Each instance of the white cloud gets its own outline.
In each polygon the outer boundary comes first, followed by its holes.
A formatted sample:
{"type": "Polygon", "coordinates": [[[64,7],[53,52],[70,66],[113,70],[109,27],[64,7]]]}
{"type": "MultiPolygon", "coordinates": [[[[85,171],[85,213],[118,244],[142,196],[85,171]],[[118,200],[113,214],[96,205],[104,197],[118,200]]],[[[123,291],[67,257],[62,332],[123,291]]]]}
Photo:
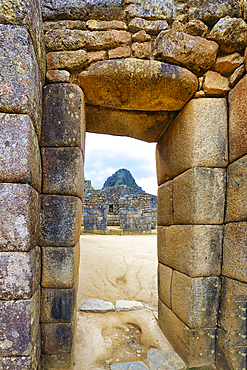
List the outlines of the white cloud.
{"type": "Polygon", "coordinates": [[[157,190],[155,159],[155,143],[147,143],[135,139],[124,137],[86,133],[86,140],[85,171],[85,177],[92,180],[93,186],[97,189],[102,188],[103,184],[106,179],[120,168],[126,168],[131,172],[137,183],[140,186],[147,192],[154,194],[156,194],[157,190]]]}

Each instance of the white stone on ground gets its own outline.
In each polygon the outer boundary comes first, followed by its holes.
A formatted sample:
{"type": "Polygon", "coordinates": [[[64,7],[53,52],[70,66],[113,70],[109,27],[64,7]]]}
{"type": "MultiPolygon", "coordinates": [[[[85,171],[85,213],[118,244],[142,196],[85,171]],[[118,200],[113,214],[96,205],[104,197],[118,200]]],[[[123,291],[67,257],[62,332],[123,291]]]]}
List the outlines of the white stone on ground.
{"type": "Polygon", "coordinates": [[[87,299],[89,300],[84,300],[83,304],[80,308],[81,311],[88,312],[96,312],[100,313],[111,312],[115,311],[115,307],[114,306],[111,302],[102,300],[100,299],[87,299]]]}
{"type": "Polygon", "coordinates": [[[117,300],[116,303],[116,309],[118,312],[123,311],[128,311],[135,310],[144,309],[144,307],[142,303],[138,301],[121,300],[117,300]]]}

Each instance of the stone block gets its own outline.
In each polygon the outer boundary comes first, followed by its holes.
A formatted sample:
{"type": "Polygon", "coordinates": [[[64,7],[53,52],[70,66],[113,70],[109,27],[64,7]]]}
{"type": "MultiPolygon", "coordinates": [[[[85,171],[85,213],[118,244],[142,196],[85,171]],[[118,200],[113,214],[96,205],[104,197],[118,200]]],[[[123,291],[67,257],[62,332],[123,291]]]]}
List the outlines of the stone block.
{"type": "Polygon", "coordinates": [[[55,29],[55,30],[46,32],[45,37],[45,41],[46,47],[48,51],[63,51],[61,50],[71,51],[85,48],[88,50],[97,50],[108,49],[130,44],[131,40],[131,34],[124,30],[91,31],[77,30],[71,30],[55,29]]]}
{"type": "Polygon", "coordinates": [[[240,80],[244,76],[246,69],[245,70],[245,65],[241,65],[241,66],[237,68],[229,78],[229,84],[232,89],[240,80]]]}
{"type": "Polygon", "coordinates": [[[40,254],[40,249],[41,248],[37,247],[28,252],[0,252],[0,298],[9,300],[18,299],[27,299],[31,297],[36,289],[40,282],[41,261],[40,254]]]}
{"type": "Polygon", "coordinates": [[[163,302],[159,300],[159,324],[163,332],[177,353],[185,362],[189,368],[204,366],[211,366],[215,364],[215,343],[216,329],[212,328],[198,329],[191,329],[184,324],[163,302]]]}
{"type": "Polygon", "coordinates": [[[79,241],[81,225],[82,209],[82,204],[80,199],[76,197],[70,196],[48,195],[41,195],[41,220],[39,240],[39,245],[44,246],[63,246],[72,247],[79,241]]]}
{"type": "Polygon", "coordinates": [[[76,293],[77,283],[73,289],[41,289],[41,308],[40,306],[41,311],[40,320],[42,323],[69,322],[72,320],[76,302],[76,293]]]}
{"type": "Polygon", "coordinates": [[[223,257],[222,275],[247,283],[247,255],[246,251],[247,229],[247,222],[241,222],[239,223],[230,223],[225,226],[224,231],[223,257]]]}
{"type": "Polygon", "coordinates": [[[204,93],[205,92],[206,96],[221,97],[222,97],[226,96],[230,89],[229,85],[229,81],[227,77],[225,77],[218,73],[213,71],[207,71],[204,76],[203,89],[204,93]]]}
{"type": "Polygon", "coordinates": [[[43,353],[42,358],[42,370],[67,370],[72,368],[73,364],[73,354],[71,353],[65,353],[67,354],[62,354],[44,355],[43,353]]]}
{"type": "Polygon", "coordinates": [[[163,301],[170,309],[171,307],[171,295],[170,297],[171,291],[171,287],[173,270],[170,268],[160,263],[158,265],[158,291],[159,299],[163,301]]]}
{"type": "Polygon", "coordinates": [[[230,92],[229,95],[229,155],[230,163],[237,159],[246,154],[247,154],[247,119],[246,121],[247,113],[247,76],[244,76],[230,92]]]}
{"type": "Polygon", "coordinates": [[[71,71],[75,70],[80,69],[86,66],[88,62],[88,60],[86,51],[82,50],[78,50],[74,51],[69,51],[51,52],[47,54],[47,68],[48,70],[57,69],[67,69],[71,71]]]}
{"type": "Polygon", "coordinates": [[[119,30],[121,29],[125,30],[128,28],[125,22],[119,21],[114,21],[116,20],[110,21],[100,21],[93,19],[89,20],[86,23],[87,28],[93,31],[103,30],[112,29],[119,30]]]}
{"type": "Polygon", "coordinates": [[[29,185],[23,184],[0,183],[0,213],[1,217],[0,228],[0,250],[8,252],[13,251],[28,251],[32,248],[37,245],[39,230],[40,208],[40,201],[39,194],[29,185]]]}
{"type": "Polygon", "coordinates": [[[169,27],[168,23],[166,21],[156,20],[148,20],[141,18],[135,18],[131,20],[128,26],[129,30],[132,32],[137,32],[143,30],[151,34],[157,34],[164,30],[168,29],[169,27]]]}
{"type": "Polygon", "coordinates": [[[161,263],[166,265],[191,277],[212,276],[219,276],[221,273],[222,241],[223,237],[223,229],[221,226],[211,225],[176,225],[168,227],[158,227],[158,256],[161,263]]]}
{"type": "Polygon", "coordinates": [[[193,99],[186,105],[168,129],[163,135],[158,143],[156,152],[158,185],[160,185],[166,181],[173,178],[188,169],[195,166],[206,167],[226,167],[228,163],[227,124],[227,104],[225,99],[208,98],[206,99],[193,99]]]}
{"type": "Polygon", "coordinates": [[[141,60],[134,58],[128,58],[119,60],[109,60],[91,65],[87,71],[81,72],[78,78],[78,82],[85,94],[86,103],[116,109],[148,111],[169,111],[180,110],[192,96],[198,88],[198,82],[196,76],[189,71],[181,67],[159,62],[154,60],[141,60]]]}
{"type": "Polygon", "coordinates": [[[196,36],[205,37],[207,33],[208,29],[208,28],[205,23],[204,23],[198,19],[193,19],[184,25],[184,32],[193,36],[196,36]]]}
{"type": "Polygon", "coordinates": [[[229,370],[233,369],[236,370],[240,370],[245,369],[247,364],[246,360],[247,356],[247,346],[233,346],[229,345],[229,342],[227,334],[223,330],[217,329],[216,352],[216,363],[217,369],[222,370],[229,370]]]}
{"type": "Polygon", "coordinates": [[[192,278],[174,270],[172,277],[171,292],[171,306],[174,313],[190,328],[212,328],[217,326],[218,311],[221,285],[220,278],[218,277],[204,277],[192,278]]]}
{"type": "Polygon", "coordinates": [[[204,71],[208,70],[213,64],[216,58],[219,46],[216,42],[207,40],[197,36],[192,36],[183,32],[177,32],[173,30],[161,31],[155,41],[153,54],[156,59],[169,63],[182,66],[190,70],[194,73],[200,75],[204,71]]]}
{"type": "Polygon", "coordinates": [[[40,193],[41,187],[41,163],[39,146],[36,134],[29,116],[28,115],[6,114],[0,113],[0,159],[1,163],[0,172],[0,178],[1,182],[5,182],[28,183],[32,186],[40,193]]]}
{"type": "Polygon", "coordinates": [[[227,187],[226,208],[225,222],[238,221],[243,221],[247,220],[247,155],[229,165],[227,172],[227,187]]]}
{"type": "Polygon", "coordinates": [[[173,216],[172,195],[172,181],[170,181],[158,187],[157,211],[157,224],[160,225],[172,225],[173,223],[173,216]]]}
{"type": "Polygon", "coordinates": [[[43,193],[48,194],[67,195],[76,196],[82,199],[84,190],[84,180],[83,157],[80,148],[72,147],[65,148],[41,148],[42,158],[43,180],[43,193]]]}
{"type": "Polygon", "coordinates": [[[0,108],[1,112],[12,113],[23,113],[29,115],[34,125],[38,138],[40,137],[41,123],[42,93],[41,95],[41,79],[38,65],[30,36],[26,28],[20,26],[0,24],[0,52],[2,56],[0,63],[0,75],[1,79],[0,84],[0,108]]]}
{"type": "Polygon", "coordinates": [[[141,30],[139,31],[133,35],[132,36],[132,40],[135,42],[142,42],[149,41],[151,40],[151,36],[150,35],[145,32],[147,31],[141,30]]]}
{"type": "Polygon", "coordinates": [[[124,20],[124,12],[121,5],[122,5],[121,0],[106,0],[103,4],[101,0],[83,0],[78,3],[74,3],[69,0],[65,0],[61,2],[51,3],[47,0],[42,1],[42,15],[44,20],[63,19],[79,19],[83,21],[90,19],[94,19],[107,21],[116,20],[124,20]]]}
{"type": "Polygon", "coordinates": [[[46,86],[43,91],[43,121],[40,145],[43,147],[80,147],[84,153],[86,123],[85,120],[85,111],[84,96],[82,90],[76,85],[59,83],[46,86]]]}
{"type": "Polygon", "coordinates": [[[23,1],[19,0],[15,2],[11,0],[5,0],[1,3],[0,10],[0,23],[5,24],[11,24],[16,25],[23,26],[27,28],[31,36],[36,56],[39,66],[43,82],[44,81],[45,71],[45,47],[44,40],[43,25],[41,13],[40,6],[39,2],[35,0],[29,1],[23,1]]]}
{"type": "Polygon", "coordinates": [[[47,288],[72,288],[76,280],[78,274],[80,254],[80,243],[78,242],[75,247],[42,247],[42,275],[41,286],[47,288]]]}
{"type": "Polygon", "coordinates": [[[50,83],[64,83],[69,82],[70,78],[70,74],[68,71],[64,70],[49,70],[46,74],[46,78],[49,84],[50,83]]]}
{"type": "Polygon", "coordinates": [[[99,106],[87,105],[86,109],[87,125],[87,132],[116,135],[121,136],[128,136],[148,142],[157,142],[162,134],[173,120],[176,113],[163,111],[154,112],[136,111],[131,111],[117,110],[109,108],[104,108],[99,106]]]}
{"type": "Polygon", "coordinates": [[[176,177],[173,181],[173,196],[174,224],[222,224],[224,220],[225,192],[226,182],[225,169],[217,168],[195,167],[176,177]]]}
{"type": "Polygon", "coordinates": [[[222,75],[224,76],[228,76],[232,74],[239,66],[243,64],[244,60],[244,58],[238,53],[232,53],[234,54],[218,57],[214,65],[214,69],[222,75]]]}
{"type": "Polygon", "coordinates": [[[133,55],[135,58],[144,59],[150,59],[152,48],[151,43],[149,42],[145,42],[141,43],[137,42],[134,42],[132,45],[132,49],[133,55]]]}
{"type": "Polygon", "coordinates": [[[72,349],[73,341],[73,325],[70,323],[41,323],[41,348],[42,354],[55,354],[70,353],[72,349]]]}
{"type": "Polygon", "coordinates": [[[222,283],[221,300],[219,314],[218,327],[223,330],[226,334],[227,338],[227,343],[231,346],[247,346],[246,328],[247,316],[246,310],[247,306],[247,284],[226,277],[222,277],[222,283]]]}
{"type": "Polygon", "coordinates": [[[39,290],[37,290],[31,299],[7,301],[1,300],[0,303],[0,340],[1,344],[0,353],[0,357],[20,356],[30,356],[38,342],[37,338],[39,335],[39,301],[40,297],[39,290]]]}
{"type": "Polygon", "coordinates": [[[130,57],[131,51],[131,50],[129,46],[122,46],[111,50],[109,50],[108,55],[109,55],[109,59],[125,58],[130,57]]]}

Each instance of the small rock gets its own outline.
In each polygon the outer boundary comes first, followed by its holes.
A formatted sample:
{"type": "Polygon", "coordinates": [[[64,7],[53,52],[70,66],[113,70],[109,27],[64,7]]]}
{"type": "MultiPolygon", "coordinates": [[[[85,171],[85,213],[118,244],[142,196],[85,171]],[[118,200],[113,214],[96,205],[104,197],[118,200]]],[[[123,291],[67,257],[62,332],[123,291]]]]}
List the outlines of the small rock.
{"type": "Polygon", "coordinates": [[[198,90],[201,90],[202,88],[204,78],[203,77],[199,77],[198,80],[198,90]]]}
{"type": "Polygon", "coordinates": [[[144,43],[139,43],[135,42],[137,43],[133,43],[132,48],[134,58],[135,57],[141,59],[150,59],[151,51],[151,43],[148,42],[144,43]]]}
{"type": "Polygon", "coordinates": [[[87,299],[89,300],[84,300],[83,304],[80,308],[81,311],[88,312],[95,312],[102,313],[115,311],[115,309],[114,305],[110,302],[99,299],[87,299]]]}
{"type": "Polygon", "coordinates": [[[51,70],[47,72],[46,77],[48,82],[51,83],[64,83],[69,82],[70,74],[68,71],[62,70],[51,70]]]}
{"type": "Polygon", "coordinates": [[[107,55],[106,51],[102,50],[103,51],[89,52],[87,54],[88,64],[90,64],[94,62],[101,61],[106,59],[107,55]]]}
{"type": "Polygon", "coordinates": [[[76,29],[85,30],[86,28],[86,22],[80,21],[81,20],[76,21],[68,20],[62,20],[64,21],[50,22],[44,22],[43,25],[44,32],[52,31],[56,29],[72,29],[70,30],[76,29]]]}
{"type": "Polygon", "coordinates": [[[217,96],[225,96],[226,93],[230,90],[229,83],[228,79],[225,77],[220,75],[219,73],[211,71],[207,71],[205,75],[205,79],[203,85],[203,89],[206,94],[206,95],[217,96]]]}
{"type": "Polygon", "coordinates": [[[205,37],[206,34],[208,30],[208,28],[203,22],[198,19],[195,19],[190,21],[185,25],[184,30],[184,32],[193,36],[196,36],[205,37]]]}
{"type": "Polygon", "coordinates": [[[140,18],[134,18],[129,24],[129,30],[132,32],[136,32],[141,30],[145,30],[147,32],[151,34],[157,34],[161,31],[165,30],[169,28],[168,24],[166,21],[154,20],[148,20],[140,18]]]}
{"type": "Polygon", "coordinates": [[[178,32],[171,30],[166,31],[162,31],[156,39],[154,49],[154,55],[157,59],[182,66],[186,67],[195,73],[200,73],[201,71],[209,69],[215,61],[217,54],[218,48],[218,44],[213,41],[209,41],[203,38],[196,36],[192,36],[187,34],[183,32],[178,32]]]}
{"type": "Polygon", "coordinates": [[[205,93],[203,90],[199,90],[198,92],[197,90],[194,96],[195,100],[197,98],[204,98],[206,94],[205,93]]]}
{"type": "Polygon", "coordinates": [[[67,69],[72,70],[79,69],[83,67],[87,64],[87,53],[83,50],[78,50],[76,51],[67,51],[55,52],[51,52],[47,54],[47,69],[67,69]]]}
{"type": "Polygon", "coordinates": [[[154,350],[150,350],[147,355],[149,362],[149,366],[150,370],[160,370],[158,369],[175,370],[186,369],[186,367],[182,360],[180,358],[175,352],[171,351],[154,350]]]}
{"type": "Polygon", "coordinates": [[[242,57],[239,53],[235,53],[230,55],[229,55],[217,58],[217,59],[214,66],[215,71],[216,71],[223,75],[224,76],[228,76],[233,73],[233,71],[241,65],[244,61],[244,57],[242,57]]]}
{"type": "Polygon", "coordinates": [[[142,303],[138,301],[133,301],[121,300],[117,300],[116,303],[116,309],[118,312],[123,311],[129,311],[133,310],[144,309],[144,307],[142,303]]]}
{"type": "Polygon", "coordinates": [[[147,34],[145,30],[142,30],[138,32],[133,35],[132,36],[132,40],[135,42],[142,42],[149,41],[151,40],[151,36],[148,34],[147,34]]]}
{"type": "Polygon", "coordinates": [[[94,20],[90,20],[86,22],[86,26],[91,30],[96,30],[94,31],[103,30],[107,30],[111,29],[120,30],[126,30],[127,28],[127,24],[121,21],[102,21],[94,20]]]}
{"type": "Polygon", "coordinates": [[[119,47],[111,50],[110,49],[108,53],[109,55],[109,59],[113,59],[126,58],[130,56],[131,52],[131,50],[129,46],[122,46],[124,47],[119,47]]]}
{"type": "Polygon", "coordinates": [[[183,23],[177,20],[173,22],[172,25],[172,30],[178,32],[184,32],[185,26],[183,23]]]}
{"type": "Polygon", "coordinates": [[[245,66],[243,65],[241,66],[235,70],[231,76],[229,78],[229,84],[232,89],[240,80],[244,75],[245,73],[245,66]]]}
{"type": "Polygon", "coordinates": [[[213,28],[209,34],[208,39],[214,40],[219,44],[222,51],[226,53],[232,53],[237,51],[241,51],[247,44],[247,25],[243,19],[239,18],[234,18],[226,17],[219,20],[213,28]]]}

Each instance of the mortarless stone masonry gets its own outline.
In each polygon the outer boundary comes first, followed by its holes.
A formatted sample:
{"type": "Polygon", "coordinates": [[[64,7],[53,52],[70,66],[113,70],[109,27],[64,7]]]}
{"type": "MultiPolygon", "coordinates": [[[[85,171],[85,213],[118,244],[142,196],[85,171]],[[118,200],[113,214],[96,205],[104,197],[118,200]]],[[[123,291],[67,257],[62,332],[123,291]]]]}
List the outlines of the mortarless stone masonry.
{"type": "MultiPolygon", "coordinates": [[[[4,0],[0,6],[0,183],[1,224],[0,229],[0,310],[0,367],[4,369],[25,370],[72,370],[76,322],[74,304],[78,272],[78,244],[80,226],[86,114],[88,113],[87,131],[133,137],[150,142],[157,142],[159,285],[159,324],[174,348],[190,368],[228,370],[247,369],[246,314],[247,290],[246,267],[246,147],[247,120],[246,103],[247,89],[245,71],[247,56],[247,5],[241,0],[211,0],[207,1],[183,0],[131,0],[122,3],[118,0],[59,1],[51,0],[36,1],[4,0]],[[41,337],[39,327],[40,257],[43,262],[41,284],[41,337]],[[67,263],[68,278],[58,273],[63,255],[67,263]],[[41,88],[45,81],[45,46],[47,53],[46,85],[43,90],[43,108],[41,102],[41,88]],[[41,156],[38,143],[42,149],[43,167],[41,172],[41,156]],[[68,159],[63,153],[73,153],[68,159]],[[185,308],[189,300],[190,312],[185,308]],[[44,180],[41,188],[41,173],[44,180]],[[50,268],[54,271],[53,280],[50,268]],[[44,24],[43,32],[41,10],[44,24]]],[[[133,210],[133,198],[121,201],[133,210]]],[[[108,212],[103,210],[102,219],[103,225],[108,212]]]]}

